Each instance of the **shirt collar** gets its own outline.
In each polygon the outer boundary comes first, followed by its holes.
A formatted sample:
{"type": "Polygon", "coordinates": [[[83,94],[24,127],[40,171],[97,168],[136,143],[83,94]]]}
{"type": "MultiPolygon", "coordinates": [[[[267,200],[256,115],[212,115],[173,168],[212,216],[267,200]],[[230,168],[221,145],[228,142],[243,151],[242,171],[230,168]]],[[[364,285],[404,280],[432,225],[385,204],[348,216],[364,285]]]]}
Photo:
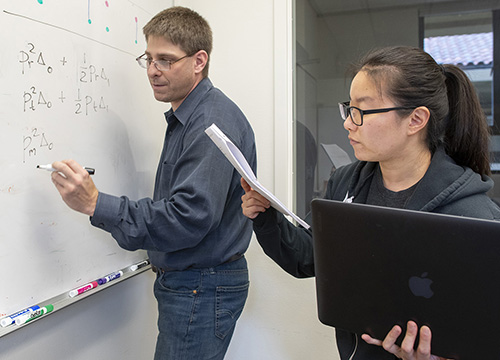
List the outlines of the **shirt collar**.
{"type": "Polygon", "coordinates": [[[187,121],[205,95],[213,86],[213,85],[209,78],[203,78],[200,82],[188,95],[174,113],[172,108],[165,113],[165,117],[168,124],[169,124],[175,119],[179,121],[183,125],[185,125],[187,121]]]}

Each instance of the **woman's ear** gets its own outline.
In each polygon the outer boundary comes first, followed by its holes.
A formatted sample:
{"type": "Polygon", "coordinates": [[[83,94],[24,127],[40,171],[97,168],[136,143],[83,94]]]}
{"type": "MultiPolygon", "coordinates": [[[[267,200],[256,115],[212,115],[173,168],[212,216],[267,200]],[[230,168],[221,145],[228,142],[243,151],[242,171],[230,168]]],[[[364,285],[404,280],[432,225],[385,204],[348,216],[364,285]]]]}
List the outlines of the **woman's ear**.
{"type": "Polygon", "coordinates": [[[415,134],[425,128],[429,120],[430,116],[430,112],[428,108],[424,106],[421,106],[414,109],[412,113],[410,114],[408,132],[409,130],[409,134],[415,134]]]}

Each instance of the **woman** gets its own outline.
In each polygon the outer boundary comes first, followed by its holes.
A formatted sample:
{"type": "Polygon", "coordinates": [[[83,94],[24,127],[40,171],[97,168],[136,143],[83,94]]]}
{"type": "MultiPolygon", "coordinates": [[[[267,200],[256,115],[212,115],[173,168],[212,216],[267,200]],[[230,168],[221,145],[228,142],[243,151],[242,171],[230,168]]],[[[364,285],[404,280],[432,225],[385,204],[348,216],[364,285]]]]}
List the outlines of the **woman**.
{"type": "MultiPolygon", "coordinates": [[[[439,66],[426,52],[414,47],[391,47],[377,50],[368,54],[355,69],[350,91],[351,101],[339,104],[345,128],[358,161],[335,171],[329,181],[325,198],[330,199],[487,219],[500,219],[500,210],[485,194],[494,185],[489,176],[488,127],[475,90],[463,71],[452,65],[439,66]]],[[[271,208],[268,201],[250,188],[242,178],[242,185],[246,193],[242,198],[243,213],[253,220],[254,231],[264,251],[286,271],[296,277],[314,277],[314,268],[311,232],[288,222],[283,215],[271,208]]],[[[382,342],[365,334],[360,337],[365,341],[359,341],[358,335],[337,329],[336,336],[341,359],[421,359],[439,359],[431,354],[431,330],[424,325],[419,329],[415,322],[409,320],[401,347],[395,341],[404,331],[396,325],[382,342]],[[418,349],[413,349],[418,334],[418,349]]]]}

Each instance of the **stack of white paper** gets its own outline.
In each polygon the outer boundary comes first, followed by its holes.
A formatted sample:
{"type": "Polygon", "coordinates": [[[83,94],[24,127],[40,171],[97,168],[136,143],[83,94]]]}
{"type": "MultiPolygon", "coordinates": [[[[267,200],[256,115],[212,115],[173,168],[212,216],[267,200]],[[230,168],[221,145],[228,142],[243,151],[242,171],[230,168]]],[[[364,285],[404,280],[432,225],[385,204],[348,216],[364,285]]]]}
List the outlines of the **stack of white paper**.
{"type": "Polygon", "coordinates": [[[222,131],[214,124],[213,124],[205,130],[206,133],[222,152],[234,167],[253,189],[270,201],[271,205],[276,209],[286,215],[290,216],[301,225],[308,230],[310,226],[304,221],[288,209],[270,192],[259,183],[254,173],[242,153],[222,131]]]}

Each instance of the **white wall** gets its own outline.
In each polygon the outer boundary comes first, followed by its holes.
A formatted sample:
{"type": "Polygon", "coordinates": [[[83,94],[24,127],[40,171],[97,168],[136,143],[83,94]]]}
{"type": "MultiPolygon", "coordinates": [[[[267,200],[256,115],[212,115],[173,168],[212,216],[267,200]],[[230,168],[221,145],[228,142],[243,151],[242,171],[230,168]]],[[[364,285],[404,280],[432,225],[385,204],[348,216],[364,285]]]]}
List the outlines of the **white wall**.
{"type": "MultiPolygon", "coordinates": [[[[257,0],[251,1],[229,0],[184,0],[164,3],[192,7],[208,20],[214,32],[214,48],[211,66],[211,80],[240,106],[252,124],[257,138],[259,180],[288,206],[292,206],[292,169],[293,153],[292,138],[293,120],[292,101],[293,96],[292,81],[293,56],[292,51],[292,0],[257,0]]],[[[35,358],[43,360],[64,359],[80,360],[93,359],[119,360],[152,358],[156,334],[156,302],[152,294],[153,273],[148,272],[125,281],[0,339],[0,359],[21,360],[35,358]]],[[[264,254],[254,238],[247,254],[250,269],[251,287],[247,305],[238,324],[226,360],[257,359],[261,360],[338,359],[333,330],[319,323],[317,319],[314,279],[297,280],[286,274],[264,254]]]]}

